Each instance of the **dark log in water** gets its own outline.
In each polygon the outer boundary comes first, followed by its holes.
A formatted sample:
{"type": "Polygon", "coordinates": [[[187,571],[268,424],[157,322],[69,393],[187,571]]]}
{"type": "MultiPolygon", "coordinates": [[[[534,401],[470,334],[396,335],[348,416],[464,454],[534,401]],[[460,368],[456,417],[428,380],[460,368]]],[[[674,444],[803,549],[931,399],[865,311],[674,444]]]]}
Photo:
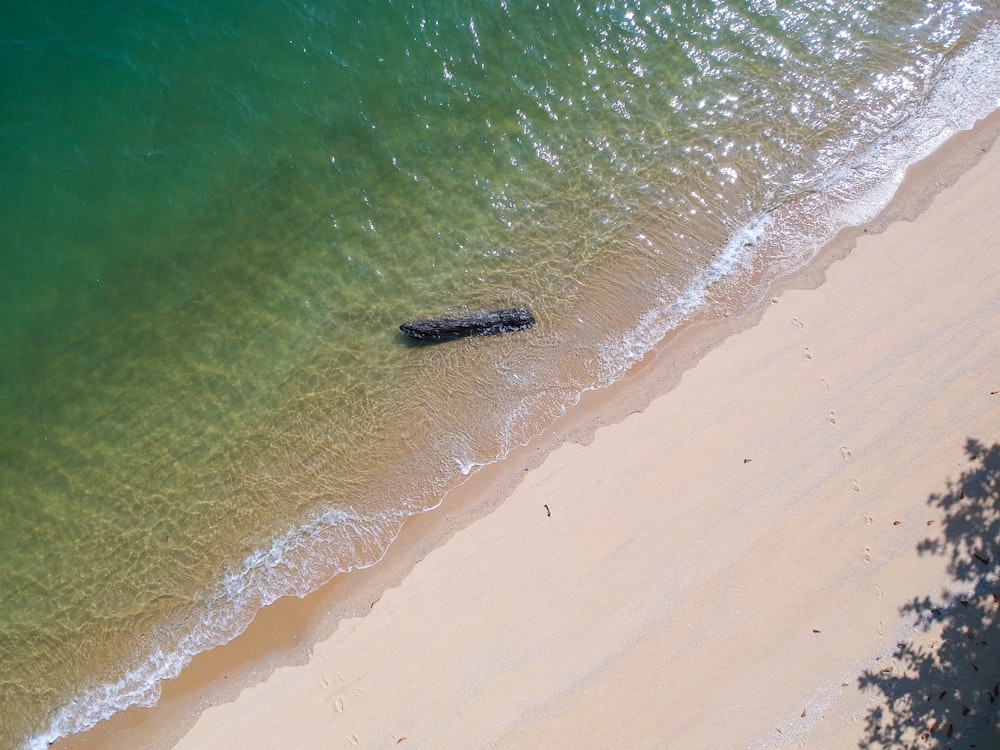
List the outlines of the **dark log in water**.
{"type": "Polygon", "coordinates": [[[399,329],[414,339],[425,342],[448,341],[466,337],[495,335],[531,329],[535,324],[535,319],[528,310],[519,308],[480,313],[470,316],[454,318],[430,319],[416,322],[404,323],[399,329]]]}

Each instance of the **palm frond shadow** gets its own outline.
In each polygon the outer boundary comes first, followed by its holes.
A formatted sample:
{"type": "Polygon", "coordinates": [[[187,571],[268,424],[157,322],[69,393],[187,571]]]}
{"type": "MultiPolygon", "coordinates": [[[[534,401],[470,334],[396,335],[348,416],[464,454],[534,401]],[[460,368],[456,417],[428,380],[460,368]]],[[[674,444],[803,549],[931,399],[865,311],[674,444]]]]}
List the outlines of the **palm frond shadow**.
{"type": "Polygon", "coordinates": [[[864,748],[1000,748],[1000,596],[998,556],[1000,549],[1000,443],[988,447],[971,437],[964,446],[971,464],[956,481],[948,481],[945,492],[929,496],[927,504],[944,512],[942,535],[917,545],[920,554],[945,556],[953,584],[948,590],[911,601],[900,608],[903,616],[915,617],[919,628],[931,636],[923,645],[899,644],[890,668],[867,672],[859,677],[859,689],[872,691],[876,700],[866,717],[865,738],[858,746],[864,748]]]}

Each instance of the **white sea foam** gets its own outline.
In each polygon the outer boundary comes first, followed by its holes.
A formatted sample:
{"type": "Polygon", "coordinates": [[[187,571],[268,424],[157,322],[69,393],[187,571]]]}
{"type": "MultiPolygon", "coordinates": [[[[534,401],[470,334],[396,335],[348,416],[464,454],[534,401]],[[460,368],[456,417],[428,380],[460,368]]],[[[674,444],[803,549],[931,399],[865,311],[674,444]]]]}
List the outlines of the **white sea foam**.
{"type": "Polygon", "coordinates": [[[270,547],[256,551],[247,557],[239,568],[226,575],[204,615],[189,626],[173,623],[174,631],[157,634],[162,645],[146,653],[137,655],[133,665],[117,680],[83,692],[55,713],[47,730],[31,739],[24,747],[28,750],[43,750],[60,737],[88,730],[101,721],[131,706],[154,706],[160,697],[162,682],[176,677],[194,656],[231,640],[246,629],[259,609],[284,596],[303,596],[315,590],[334,575],[371,566],[380,560],[400,529],[405,513],[401,511],[388,511],[374,517],[364,517],[341,510],[329,509],[276,539],[270,547]]]}
{"type": "Polygon", "coordinates": [[[620,340],[603,345],[598,352],[604,377],[600,383],[599,388],[620,379],[626,371],[639,361],[670,331],[674,329],[707,304],[709,291],[714,284],[746,267],[754,247],[763,236],[770,222],[769,216],[765,213],[736,232],[726,245],[710,264],[698,272],[682,292],[662,306],[649,311],[642,316],[638,324],[628,331],[620,340]]]}
{"type": "MultiPolygon", "coordinates": [[[[637,324],[620,337],[603,343],[599,354],[603,372],[597,388],[616,381],[669,333],[691,317],[693,313],[711,304],[711,288],[721,280],[748,272],[757,260],[765,259],[771,279],[792,273],[808,264],[825,244],[844,228],[861,225],[875,218],[887,206],[901,184],[908,168],[932,153],[958,131],[967,130],[1000,107],[1000,24],[989,23],[975,41],[946,63],[936,77],[923,105],[900,125],[871,146],[819,176],[808,190],[761,214],[735,232],[709,265],[695,275],[678,296],[665,298],[664,304],[645,313],[637,324]]],[[[747,288],[747,306],[760,301],[762,290],[747,288]]]]}

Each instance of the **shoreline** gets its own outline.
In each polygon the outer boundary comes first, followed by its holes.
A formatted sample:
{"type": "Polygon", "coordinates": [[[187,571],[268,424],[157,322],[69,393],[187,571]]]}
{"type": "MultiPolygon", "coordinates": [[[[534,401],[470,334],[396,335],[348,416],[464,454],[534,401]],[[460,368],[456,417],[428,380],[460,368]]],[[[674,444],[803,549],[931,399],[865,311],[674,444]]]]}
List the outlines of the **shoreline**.
{"type": "MultiPolygon", "coordinates": [[[[980,162],[985,149],[992,146],[1000,129],[1000,113],[995,113],[971,130],[957,134],[923,162],[913,165],[889,206],[870,224],[841,232],[805,269],[775,283],[766,297],[772,298],[740,318],[691,321],[682,326],[631,369],[624,379],[605,389],[585,393],[579,403],[540,436],[512,452],[501,462],[484,468],[447,496],[441,507],[410,519],[382,561],[371,568],[340,576],[305,599],[286,598],[261,611],[248,630],[228,644],[196,657],[177,679],[164,684],[161,700],[153,709],[132,708],[82,734],[61,739],[52,746],[59,748],[174,747],[191,729],[205,723],[208,706],[230,707],[278,674],[316,662],[308,653],[379,610],[382,597],[396,593],[428,556],[449,547],[453,539],[507,506],[514,493],[529,495],[539,480],[534,470],[553,461],[556,454],[585,452],[604,426],[621,426],[634,415],[643,415],[653,403],[673,392],[682,380],[699,377],[696,371],[707,357],[732,338],[757,327],[772,307],[782,307],[786,292],[821,289],[832,266],[850,255],[859,240],[869,234],[884,234],[896,223],[914,221],[940,195],[980,162]]],[[[547,520],[541,499],[536,500],[539,521],[547,520]]]]}

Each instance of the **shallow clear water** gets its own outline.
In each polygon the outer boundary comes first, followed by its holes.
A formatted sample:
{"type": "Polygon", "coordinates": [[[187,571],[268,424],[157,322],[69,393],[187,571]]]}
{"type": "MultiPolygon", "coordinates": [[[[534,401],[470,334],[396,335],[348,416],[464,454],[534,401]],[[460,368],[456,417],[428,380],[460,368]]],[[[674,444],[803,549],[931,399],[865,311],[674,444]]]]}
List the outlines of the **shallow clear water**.
{"type": "Polygon", "coordinates": [[[523,442],[589,389],[608,384],[695,309],[744,309],[760,295],[759,281],[795,269],[837,228],[870,217],[890,196],[906,164],[994,109],[1000,96],[1000,33],[995,4],[953,2],[719,3],[392,2],[368,4],[303,2],[94,4],[54,3],[8,10],[0,35],[0,616],[0,746],[21,745],[84,729],[117,709],[156,700],[158,681],[176,674],[191,655],[240,633],[260,606],[284,594],[305,594],[338,572],[377,562],[406,516],[431,508],[465,475],[523,442]],[[396,329],[406,319],[513,305],[530,306],[540,323],[529,333],[428,347],[410,347],[396,329]]]}

